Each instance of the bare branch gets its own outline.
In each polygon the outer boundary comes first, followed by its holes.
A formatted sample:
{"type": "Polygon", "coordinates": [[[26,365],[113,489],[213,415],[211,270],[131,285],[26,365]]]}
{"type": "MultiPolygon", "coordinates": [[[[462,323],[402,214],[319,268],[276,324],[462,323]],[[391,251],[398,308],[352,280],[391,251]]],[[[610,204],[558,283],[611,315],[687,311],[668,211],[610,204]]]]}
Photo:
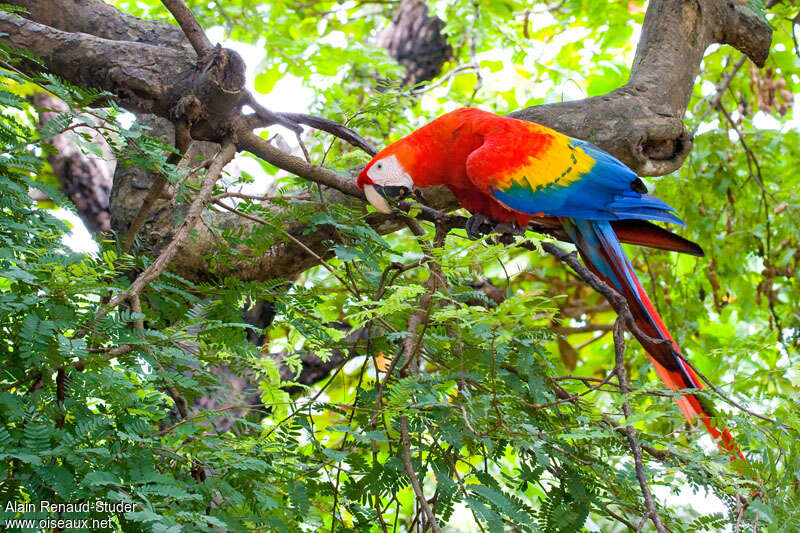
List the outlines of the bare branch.
{"type": "Polygon", "coordinates": [[[662,175],[673,171],[681,166],[692,147],[692,139],[682,123],[701,60],[708,46],[714,43],[730,44],[745,53],[758,65],[763,65],[769,51],[772,31],[766,20],[738,1],[698,0],[691,2],[680,0],[654,0],[649,2],[629,81],[622,87],[602,96],[576,101],[533,107],[514,112],[511,116],[541,123],[573,137],[589,140],[618,157],[640,175],[662,175]]]}
{"type": "Polygon", "coordinates": [[[194,53],[180,28],[165,22],[144,20],[131,15],[101,0],[82,0],[78,3],[74,0],[11,0],[6,3],[22,7],[28,12],[22,16],[29,19],[62,31],[92,35],[103,39],[148,44],[171,48],[179,48],[188,53],[194,53]]]}
{"type": "Polygon", "coordinates": [[[714,392],[724,401],[730,405],[749,415],[769,423],[776,427],[781,427],[787,430],[797,433],[797,430],[789,425],[750,410],[734,400],[723,392],[720,388],[715,385],[703,374],[687,359],[680,354],[678,354],[683,362],[714,392]]]}
{"type": "Polygon", "coordinates": [[[245,102],[255,111],[256,116],[260,120],[257,122],[251,120],[250,128],[263,127],[276,124],[286,127],[296,134],[302,133],[302,128],[293,120],[287,119],[279,114],[273,112],[256,101],[252,94],[248,93],[245,98],[245,102]]]}
{"type": "Polygon", "coordinates": [[[417,499],[426,516],[428,524],[435,533],[442,533],[435,516],[426,498],[415,471],[411,460],[410,447],[410,440],[408,426],[408,417],[404,416],[399,418],[399,425],[401,437],[401,456],[403,464],[417,499]]]}
{"type": "MultiPolygon", "coordinates": [[[[183,93],[188,89],[195,70],[196,59],[184,50],[148,44],[108,40],[82,33],[70,33],[4,12],[0,12],[0,41],[27,50],[41,58],[50,71],[82,87],[105,89],[113,92],[122,106],[134,111],[157,114],[170,117],[174,95],[183,93]]],[[[28,65],[27,71],[38,72],[37,65],[28,65]]]]}
{"type": "Polygon", "coordinates": [[[173,15],[187,38],[195,50],[198,56],[202,56],[213,47],[211,42],[206,35],[203,29],[197,21],[191,11],[182,0],[162,0],[163,4],[173,15]]]}
{"type": "Polygon", "coordinates": [[[277,113],[277,115],[298,124],[305,124],[315,129],[327,132],[343,140],[356,147],[360,148],[368,154],[374,156],[378,151],[372,144],[352,130],[343,125],[331,120],[307,114],[293,113],[277,113]]]}
{"type": "Polygon", "coordinates": [[[127,290],[120,293],[113,297],[109,302],[98,314],[97,318],[102,317],[115,307],[132,296],[139,294],[144,287],[157,278],[170,263],[188,236],[196,221],[202,213],[212,194],[214,185],[221,176],[222,171],[225,165],[232,160],[236,152],[234,144],[226,143],[221,149],[207,171],[197,196],[190,206],[181,226],[171,241],[155,261],[148,266],[134,281],[127,290]]]}
{"type": "MultiPolygon", "coordinates": [[[[666,529],[661,522],[644,470],[642,453],[632,425],[625,425],[623,428],[633,455],[636,474],[644,498],[647,511],[647,515],[653,523],[658,533],[667,533],[666,529]]],[[[623,411],[626,418],[630,418],[632,414],[627,398],[628,394],[631,390],[627,378],[624,361],[624,333],[622,321],[618,318],[614,328],[615,360],[615,368],[621,391],[625,398],[622,405],[623,411]]]]}
{"type": "Polygon", "coordinates": [[[286,153],[274,147],[267,141],[258,136],[248,129],[247,124],[242,125],[244,126],[237,129],[239,147],[250,152],[268,162],[282,169],[320,184],[340,191],[356,198],[365,199],[363,193],[357,186],[353,178],[307,162],[299,158],[286,153]]]}

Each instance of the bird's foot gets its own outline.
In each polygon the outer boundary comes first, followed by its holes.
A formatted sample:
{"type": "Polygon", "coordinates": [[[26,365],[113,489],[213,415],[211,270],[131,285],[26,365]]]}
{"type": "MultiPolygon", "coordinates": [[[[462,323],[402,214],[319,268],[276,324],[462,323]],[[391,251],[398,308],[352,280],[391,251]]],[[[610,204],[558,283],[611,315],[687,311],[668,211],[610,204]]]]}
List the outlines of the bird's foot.
{"type": "Polygon", "coordinates": [[[471,216],[466,222],[465,227],[467,237],[472,240],[478,240],[485,232],[481,230],[481,226],[485,223],[491,222],[489,218],[479,213],[478,213],[471,216]]]}
{"type": "Polygon", "coordinates": [[[525,231],[524,229],[519,227],[516,222],[502,222],[504,223],[499,223],[494,226],[494,231],[501,234],[505,235],[516,236],[524,235],[525,231]]]}
{"type": "Polygon", "coordinates": [[[468,238],[475,240],[486,234],[498,233],[501,234],[500,242],[506,243],[513,242],[515,236],[524,235],[524,229],[520,228],[515,222],[499,222],[479,213],[471,216],[466,223],[465,228],[468,238]]]}
{"type": "Polygon", "coordinates": [[[518,236],[524,235],[525,229],[518,226],[515,221],[510,223],[502,223],[495,226],[495,231],[500,234],[497,240],[500,243],[508,245],[514,244],[517,235],[518,236]]]}

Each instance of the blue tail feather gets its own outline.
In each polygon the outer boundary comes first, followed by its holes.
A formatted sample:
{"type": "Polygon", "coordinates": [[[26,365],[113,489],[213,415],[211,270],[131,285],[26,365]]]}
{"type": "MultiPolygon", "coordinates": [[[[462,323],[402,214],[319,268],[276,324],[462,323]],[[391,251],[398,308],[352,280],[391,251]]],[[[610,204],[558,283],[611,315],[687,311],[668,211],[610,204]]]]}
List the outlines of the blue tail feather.
{"type": "Polygon", "coordinates": [[[744,460],[728,429],[718,427],[713,423],[714,411],[701,397],[691,392],[679,392],[688,389],[703,389],[703,385],[690,367],[685,364],[679,349],[641,285],[626,254],[609,221],[567,218],[561,217],[562,225],[578,248],[586,265],[613,287],[625,298],[641,335],[634,332],[649,356],[659,376],[668,388],[681,394],[675,398],[686,419],[692,424],[699,418],[714,439],[720,439],[722,447],[744,460]]]}

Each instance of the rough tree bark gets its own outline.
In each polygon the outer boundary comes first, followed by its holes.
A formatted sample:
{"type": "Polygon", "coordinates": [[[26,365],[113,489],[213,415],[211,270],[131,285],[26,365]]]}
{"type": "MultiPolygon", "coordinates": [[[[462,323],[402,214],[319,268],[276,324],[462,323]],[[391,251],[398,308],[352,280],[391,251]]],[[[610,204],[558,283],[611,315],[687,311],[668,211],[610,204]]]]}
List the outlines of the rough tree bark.
{"type": "Polygon", "coordinates": [[[403,81],[404,85],[411,85],[431,80],[437,76],[445,63],[452,57],[452,50],[442,32],[445,23],[436,17],[428,16],[428,6],[421,0],[402,0],[394,13],[391,24],[378,35],[378,44],[386,49],[393,58],[407,70],[403,81]]]}
{"type": "MultiPolygon", "coordinates": [[[[93,233],[105,232],[111,230],[109,207],[109,201],[114,163],[110,158],[110,152],[107,160],[87,156],[76,143],[71,132],[52,136],[48,141],[57,151],[48,155],[48,161],[59,181],[61,190],[69,197],[88,230],[93,233]]],[[[59,114],[68,110],[66,104],[58,98],[43,92],[36,92],[31,97],[33,104],[39,111],[39,127],[41,128],[59,114]]]]}
{"type": "Polygon", "coordinates": [[[514,117],[542,123],[571,136],[592,141],[621,159],[643,177],[667,174],[679,168],[691,150],[692,139],[682,122],[704,52],[712,43],[728,44],[740,50],[759,66],[764,66],[771,42],[771,29],[764,19],[741,2],[714,0],[650,0],[629,80],[625,85],[605,95],[582,100],[527,108],[510,114],[514,117]]]}

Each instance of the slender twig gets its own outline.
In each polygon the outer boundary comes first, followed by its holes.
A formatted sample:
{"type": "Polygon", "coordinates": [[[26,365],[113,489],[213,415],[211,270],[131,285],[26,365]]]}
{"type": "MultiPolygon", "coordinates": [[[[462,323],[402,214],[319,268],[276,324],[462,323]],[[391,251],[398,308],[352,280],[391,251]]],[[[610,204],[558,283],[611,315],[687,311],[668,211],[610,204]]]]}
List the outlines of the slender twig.
{"type": "Polygon", "coordinates": [[[703,113],[697,121],[691,135],[693,137],[696,133],[699,127],[713,109],[716,109],[720,104],[722,97],[729,87],[732,80],[747,60],[747,56],[743,54],[731,70],[726,73],[722,80],[716,88],[716,92],[713,98],[709,101],[703,113]]]}
{"type": "Polygon", "coordinates": [[[738,139],[744,150],[747,158],[749,170],[749,177],[753,179],[760,187],[764,195],[769,195],[776,202],[775,196],[767,190],[761,176],[760,168],[756,157],[744,137],[744,131],[738,125],[726,108],[720,104],[716,107],[720,110],[728,122],[737,134],[738,139]],[[754,173],[751,167],[751,163],[756,166],[757,173],[754,173]]]}
{"type": "Polygon", "coordinates": [[[159,431],[152,436],[154,437],[159,436],[163,436],[180,426],[186,423],[202,419],[209,416],[212,413],[216,414],[225,412],[230,410],[239,409],[252,410],[256,408],[256,406],[244,403],[225,405],[215,409],[207,409],[190,417],[182,419],[179,421],[159,431]]]}
{"type": "Polygon", "coordinates": [[[592,332],[597,331],[607,332],[612,330],[613,326],[610,324],[601,324],[587,323],[586,325],[577,327],[556,326],[552,328],[554,332],[563,335],[568,335],[592,332]]]}
{"type": "MultiPolygon", "coordinates": [[[[181,418],[185,420],[188,416],[188,402],[173,385],[167,385],[165,388],[173,400],[181,418]]],[[[141,302],[138,293],[134,293],[129,297],[131,311],[139,315],[142,314],[141,302]]],[[[149,345],[143,345],[142,348],[151,358],[163,373],[166,371],[160,361],[156,357],[149,345]]],[[[136,330],[143,334],[144,330],[144,322],[142,318],[136,318],[133,323],[136,330]]]]}
{"type": "Polygon", "coordinates": [[[418,267],[428,260],[428,258],[423,258],[411,263],[405,264],[397,262],[393,262],[384,269],[380,279],[374,300],[380,300],[382,297],[387,287],[392,285],[394,281],[398,276],[407,271],[418,267]],[[391,277],[387,277],[390,271],[394,271],[391,277]]]}
{"type": "Polygon", "coordinates": [[[435,82],[431,84],[412,89],[410,92],[416,95],[422,94],[440,86],[448,80],[459,74],[471,72],[479,71],[479,67],[471,63],[470,64],[462,65],[454,68],[441,77],[435,82]]]}
{"type": "Polygon", "coordinates": [[[95,320],[101,318],[122,302],[137,294],[151,282],[159,277],[163,271],[167,267],[190,233],[210,198],[212,194],[214,186],[220,177],[226,164],[232,160],[236,152],[235,146],[229,142],[225,142],[207,171],[197,196],[190,205],[183,223],[173,238],[156,260],[147,267],[134,281],[127,290],[119,293],[110,300],[108,304],[98,311],[95,320]]]}
{"type": "Polygon", "coordinates": [[[474,15],[471,17],[468,35],[469,46],[470,64],[475,68],[476,82],[471,95],[469,101],[473,102],[478,92],[483,85],[483,79],[481,74],[480,67],[477,57],[477,32],[476,27],[481,14],[479,1],[475,0],[473,3],[474,15]]]}
{"type": "MultiPolygon", "coordinates": [[[[644,470],[642,453],[633,426],[625,425],[623,429],[629,443],[633,456],[636,475],[643,495],[647,511],[647,515],[653,523],[658,533],[663,533],[667,532],[660,519],[644,470]]],[[[625,345],[622,319],[618,319],[615,324],[613,336],[615,348],[615,369],[620,387],[625,399],[622,404],[623,413],[627,419],[631,418],[632,412],[627,399],[628,394],[631,390],[627,377],[624,362],[624,353],[625,345]]],[[[640,523],[639,531],[643,524],[640,523]]]]}
{"type": "Polygon", "coordinates": [[[723,392],[716,386],[704,375],[687,359],[680,354],[678,354],[682,361],[714,392],[724,401],[734,407],[749,415],[767,422],[775,426],[779,426],[791,431],[796,431],[790,425],[783,424],[776,420],[752,411],[737,402],[723,392]]]}
{"type": "MultiPolygon", "coordinates": [[[[402,352],[405,360],[400,370],[401,376],[409,371],[414,374],[418,373],[417,365],[412,364],[421,348],[427,326],[429,322],[434,295],[438,287],[446,282],[440,266],[434,261],[429,261],[430,269],[430,275],[425,284],[425,292],[415,310],[409,318],[407,327],[408,335],[403,344],[402,352]]],[[[440,529],[433,511],[425,495],[415,471],[411,459],[411,448],[408,427],[408,416],[401,416],[399,422],[401,438],[401,458],[420,507],[426,518],[427,524],[423,524],[423,529],[429,527],[436,533],[440,533],[440,529]]],[[[438,248],[443,246],[449,229],[437,225],[433,245],[423,238],[425,231],[415,219],[408,219],[407,223],[411,231],[417,236],[426,255],[431,255],[431,247],[438,248]]],[[[396,361],[400,357],[395,357],[387,374],[387,379],[394,367],[396,361]]]]}
{"type": "MultiPolygon", "coordinates": [[[[342,469],[342,461],[338,460],[336,468],[336,476],[335,480],[333,501],[331,509],[333,514],[335,514],[339,497],[340,481],[342,469]]],[[[361,367],[361,371],[359,375],[359,379],[356,388],[356,395],[353,401],[353,406],[357,405],[359,401],[359,396],[367,363],[365,362],[361,367]]],[[[339,452],[342,452],[346,447],[350,433],[345,433],[345,434],[339,447],[339,452]]],[[[347,426],[351,427],[356,411],[356,409],[352,409],[347,420],[347,426]]],[[[334,533],[335,529],[335,520],[332,519],[331,529],[331,533],[334,533]]]]}
{"type": "Polygon", "coordinates": [[[600,504],[606,512],[610,516],[628,527],[632,531],[636,531],[637,528],[631,522],[614,512],[604,503],[600,503],[600,504]]]}
{"type": "Polygon", "coordinates": [[[601,339],[609,333],[609,331],[602,331],[597,335],[596,335],[590,339],[574,347],[576,351],[580,352],[581,350],[597,341],[601,339]]]}
{"type": "Polygon", "coordinates": [[[229,191],[212,197],[211,200],[215,202],[222,199],[229,198],[233,198],[255,200],[260,202],[279,201],[289,201],[296,200],[311,201],[311,195],[307,193],[303,193],[295,195],[267,196],[263,195],[255,195],[229,191]]]}
{"type": "MultiPolygon", "coordinates": [[[[141,347],[149,357],[154,365],[157,366],[161,373],[165,382],[165,389],[173,401],[181,419],[185,420],[189,418],[189,403],[173,384],[168,381],[166,370],[149,345],[145,344],[141,347]]],[[[205,482],[207,476],[204,464],[198,461],[191,460],[192,465],[191,472],[192,477],[199,483],[205,482]]],[[[133,293],[129,299],[131,311],[142,316],[142,311],[141,302],[138,293],[133,293]]],[[[144,333],[144,322],[142,318],[137,318],[133,324],[134,328],[143,335],[144,333]]],[[[186,444],[196,439],[193,436],[183,442],[186,444]]]]}
{"type": "Polygon", "coordinates": [[[401,456],[403,464],[417,499],[427,518],[428,525],[430,526],[434,533],[442,533],[435,516],[425,496],[415,471],[411,460],[410,445],[410,440],[408,426],[408,417],[404,416],[399,418],[399,424],[401,439],[401,456]]]}

